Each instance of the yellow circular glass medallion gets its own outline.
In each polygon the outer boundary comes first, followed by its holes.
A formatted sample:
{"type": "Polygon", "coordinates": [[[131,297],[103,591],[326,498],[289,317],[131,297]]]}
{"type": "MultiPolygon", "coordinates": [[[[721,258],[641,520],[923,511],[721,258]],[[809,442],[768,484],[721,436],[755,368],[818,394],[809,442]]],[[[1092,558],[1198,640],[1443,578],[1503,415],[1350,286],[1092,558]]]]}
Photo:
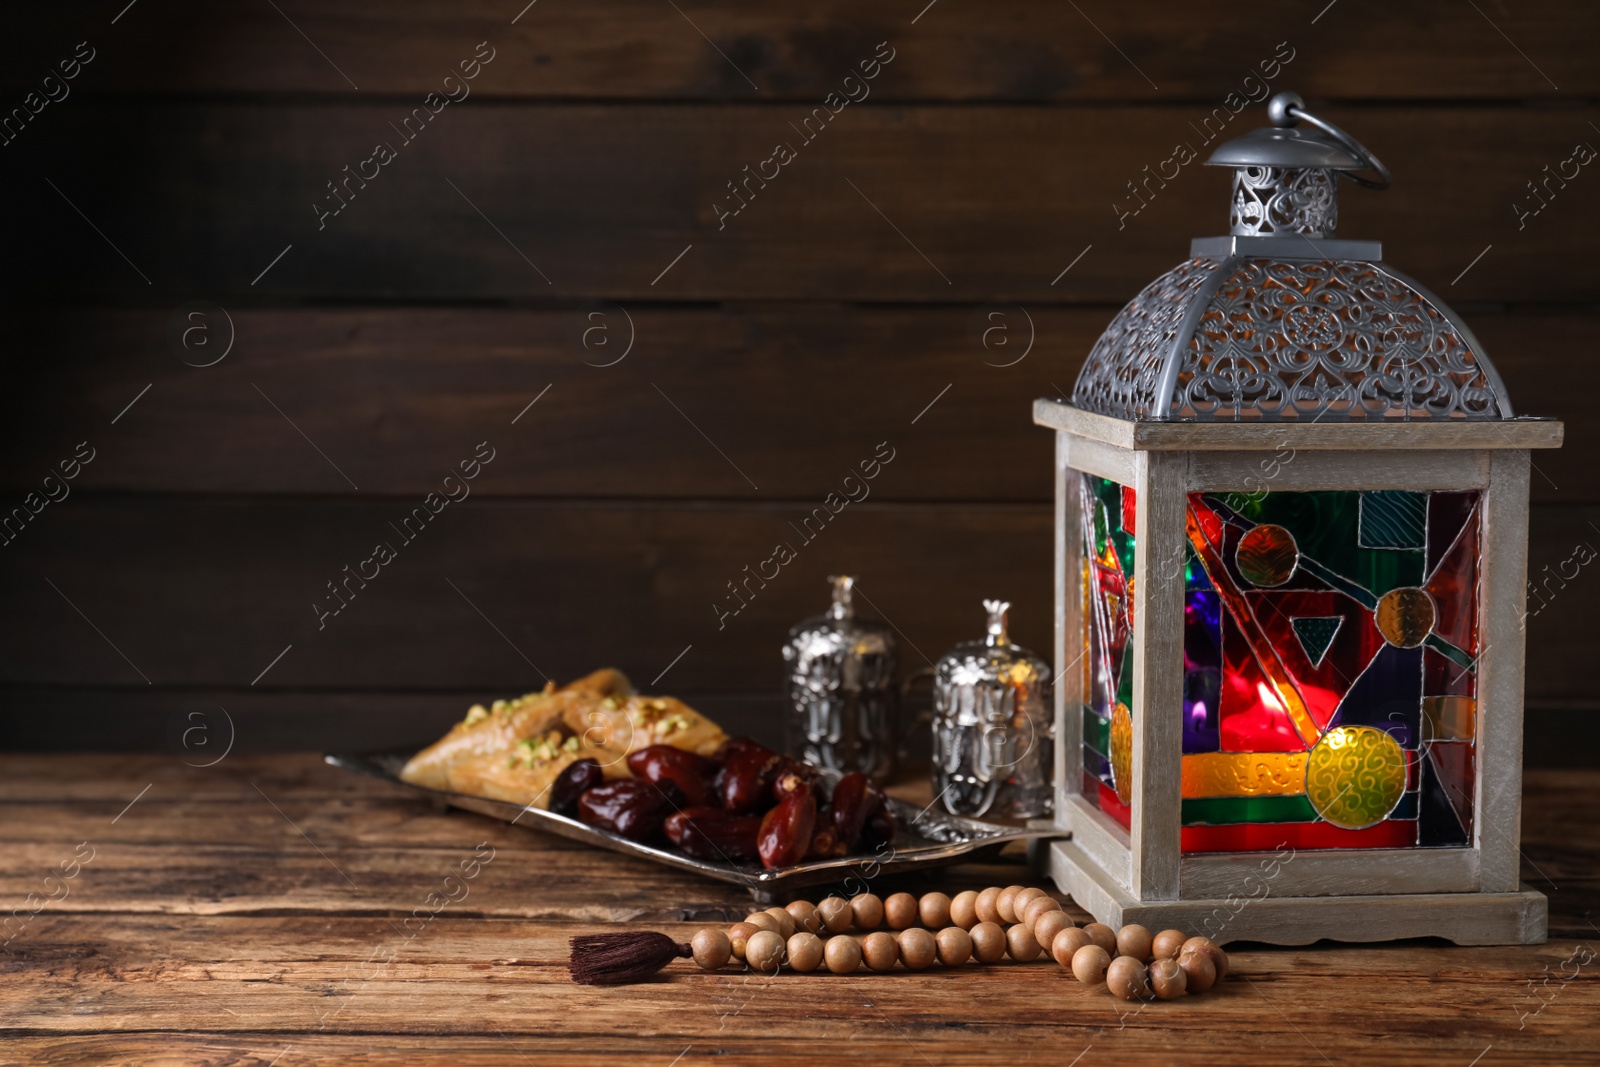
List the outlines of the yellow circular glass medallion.
{"type": "Polygon", "coordinates": [[[1329,730],[1309,753],[1305,773],[1306,795],[1315,810],[1325,821],[1344,829],[1362,829],[1383,821],[1396,806],[1404,793],[1406,782],[1406,755],[1399,743],[1383,730],[1367,726],[1340,726],[1329,730]]]}
{"type": "Polygon", "coordinates": [[[1374,614],[1376,626],[1389,644],[1405,649],[1420,646],[1432,632],[1437,620],[1436,605],[1428,592],[1420,588],[1403,587],[1391,590],[1380,599],[1374,614]]]}
{"type": "Polygon", "coordinates": [[[1125,704],[1117,703],[1113,710],[1110,729],[1110,758],[1114,790],[1119,800],[1126,805],[1131,803],[1133,737],[1130,711],[1125,704]]]}

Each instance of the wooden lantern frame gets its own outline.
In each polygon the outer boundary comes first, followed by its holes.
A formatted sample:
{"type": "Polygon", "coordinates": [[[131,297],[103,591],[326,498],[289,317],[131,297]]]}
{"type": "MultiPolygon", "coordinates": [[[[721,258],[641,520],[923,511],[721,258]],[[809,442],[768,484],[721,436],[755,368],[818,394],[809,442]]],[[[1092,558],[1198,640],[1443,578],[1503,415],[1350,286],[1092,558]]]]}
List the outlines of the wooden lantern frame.
{"type": "Polygon", "coordinates": [[[1520,883],[1520,817],[1529,469],[1528,449],[1560,447],[1563,423],[1542,419],[1338,422],[1334,423],[1133,421],[1084,411],[1062,400],[1040,399],[1034,405],[1034,422],[1056,430],[1055,650],[1067,665],[1082,646],[1079,472],[1110,479],[1137,490],[1138,550],[1133,568],[1132,825],[1126,830],[1081,795],[1081,742],[1082,670],[1066,669],[1056,685],[1055,824],[1071,836],[1038,850],[1040,866],[1080,905],[1109,926],[1138,922],[1154,930],[1173,927],[1217,938],[1303,945],[1323,938],[1360,942],[1435,935],[1460,944],[1543,943],[1547,933],[1547,899],[1520,883]],[[1470,846],[1455,848],[1342,849],[1277,853],[1181,853],[1181,786],[1186,507],[1189,491],[1253,491],[1358,490],[1479,490],[1481,496],[1474,817],[1470,846]],[[1286,447],[1295,453],[1265,478],[1262,463],[1286,447]]]}

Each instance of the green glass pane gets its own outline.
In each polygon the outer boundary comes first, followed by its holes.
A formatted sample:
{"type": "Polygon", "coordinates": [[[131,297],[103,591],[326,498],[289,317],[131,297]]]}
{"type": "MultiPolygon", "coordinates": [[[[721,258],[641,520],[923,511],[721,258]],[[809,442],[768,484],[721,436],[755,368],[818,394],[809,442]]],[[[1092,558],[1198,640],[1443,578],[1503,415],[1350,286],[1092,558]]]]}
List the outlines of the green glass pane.
{"type": "Polygon", "coordinates": [[[1120,517],[1121,509],[1121,484],[1112,480],[1098,477],[1090,479],[1094,493],[1097,498],[1106,508],[1111,515],[1120,517]]]}
{"type": "Polygon", "coordinates": [[[1270,492],[1251,494],[1219,494],[1211,498],[1251,522],[1283,526],[1293,536],[1300,554],[1379,597],[1394,588],[1420,585],[1424,575],[1425,549],[1364,548],[1361,536],[1362,507],[1360,491],[1319,491],[1315,492],[1270,492]]]}
{"type": "Polygon", "coordinates": [[[1460,667],[1474,673],[1476,669],[1476,661],[1472,656],[1434,634],[1430,634],[1425,640],[1424,644],[1445,656],[1460,667]]]}
{"type": "Polygon", "coordinates": [[[1099,556],[1104,554],[1109,534],[1107,509],[1103,502],[1096,501],[1093,506],[1093,547],[1095,555],[1099,556]]]}
{"type": "Polygon", "coordinates": [[[1428,493],[1399,490],[1363,491],[1360,496],[1360,544],[1365,548],[1420,550],[1427,548],[1428,493]]]}
{"type": "Polygon", "coordinates": [[[1135,642],[1130,639],[1124,649],[1123,659],[1118,672],[1118,683],[1116,701],[1132,709],[1133,705],[1132,689],[1134,670],[1134,656],[1135,642]]]}
{"type": "Polygon", "coordinates": [[[1085,705],[1082,709],[1082,737],[1084,746],[1103,756],[1108,756],[1110,749],[1109,739],[1110,727],[1109,720],[1101,718],[1093,713],[1092,709],[1085,705]]]}
{"type": "Polygon", "coordinates": [[[1287,796],[1191,798],[1182,800],[1182,820],[1184,825],[1217,825],[1251,823],[1312,822],[1319,818],[1305,795],[1287,796]]]}

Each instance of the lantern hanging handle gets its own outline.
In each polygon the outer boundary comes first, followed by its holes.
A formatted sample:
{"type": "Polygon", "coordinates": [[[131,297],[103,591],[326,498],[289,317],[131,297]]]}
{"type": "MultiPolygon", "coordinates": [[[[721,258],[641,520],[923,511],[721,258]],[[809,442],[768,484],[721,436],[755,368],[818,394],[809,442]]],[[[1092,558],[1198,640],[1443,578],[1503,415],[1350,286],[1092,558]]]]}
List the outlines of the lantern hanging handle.
{"type": "Polygon", "coordinates": [[[1377,179],[1366,178],[1348,171],[1339,171],[1343,176],[1367,188],[1384,189],[1390,185],[1391,175],[1387,167],[1363,145],[1337,126],[1314,115],[1305,108],[1304,100],[1297,94],[1281,91],[1268,102],[1268,119],[1277,127],[1291,127],[1303,120],[1318,128],[1352,153],[1365,167],[1378,175],[1377,179]]]}

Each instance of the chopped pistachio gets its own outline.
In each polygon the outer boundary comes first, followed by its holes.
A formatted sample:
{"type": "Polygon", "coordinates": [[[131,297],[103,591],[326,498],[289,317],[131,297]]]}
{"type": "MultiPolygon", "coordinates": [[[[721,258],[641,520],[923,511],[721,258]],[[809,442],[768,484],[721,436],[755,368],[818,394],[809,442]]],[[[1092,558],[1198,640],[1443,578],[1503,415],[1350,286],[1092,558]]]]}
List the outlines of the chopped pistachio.
{"type": "Polygon", "coordinates": [[[464,724],[469,726],[488,718],[490,712],[481,705],[473,705],[469,710],[464,720],[464,724]]]}

